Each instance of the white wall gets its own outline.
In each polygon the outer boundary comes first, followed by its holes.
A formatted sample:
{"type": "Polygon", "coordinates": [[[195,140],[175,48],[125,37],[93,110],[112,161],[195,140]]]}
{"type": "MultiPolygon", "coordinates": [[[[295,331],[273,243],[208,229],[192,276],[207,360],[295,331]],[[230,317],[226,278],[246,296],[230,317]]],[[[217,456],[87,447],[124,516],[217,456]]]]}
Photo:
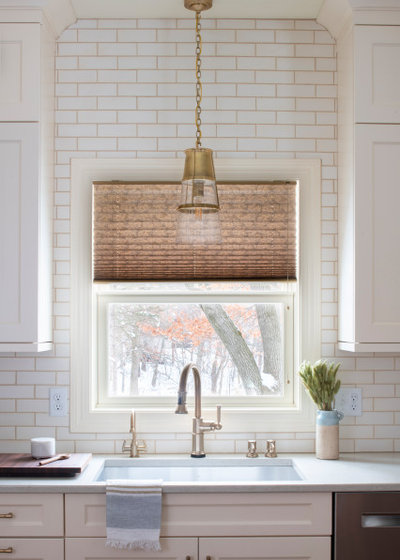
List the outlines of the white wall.
{"type": "MultiPolygon", "coordinates": [[[[0,357],[0,444],[3,452],[28,451],[30,436],[55,435],[61,451],[119,452],[124,434],[70,434],[67,419],[48,417],[48,389],[54,384],[69,386],[70,158],[116,158],[184,158],[181,150],[194,145],[193,24],[192,20],[81,20],[61,35],[58,44],[57,71],[56,182],[54,199],[55,333],[55,352],[51,355],[0,357]]],[[[329,33],[313,21],[215,20],[207,18],[203,23],[203,145],[215,149],[217,157],[274,158],[322,158],[322,356],[342,362],[342,383],[363,388],[363,417],[346,419],[340,428],[342,451],[400,451],[400,397],[400,358],[341,354],[336,350],[337,300],[336,69],[335,47],[329,33]]],[[[223,432],[207,436],[207,451],[245,451],[248,439],[274,437],[278,440],[278,451],[305,452],[314,450],[314,433],[251,433],[231,434],[223,432]]],[[[149,450],[160,452],[189,451],[189,434],[138,434],[148,440],[149,450]]]]}

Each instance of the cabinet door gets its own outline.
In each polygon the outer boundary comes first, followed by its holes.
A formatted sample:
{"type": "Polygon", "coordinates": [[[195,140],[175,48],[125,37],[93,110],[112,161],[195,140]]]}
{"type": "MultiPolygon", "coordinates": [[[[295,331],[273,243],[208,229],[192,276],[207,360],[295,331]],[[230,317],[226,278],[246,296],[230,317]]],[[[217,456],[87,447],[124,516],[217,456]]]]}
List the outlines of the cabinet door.
{"type": "Polygon", "coordinates": [[[400,173],[400,126],[380,125],[357,125],[355,137],[356,142],[355,163],[355,341],[363,344],[374,343],[375,347],[366,347],[365,350],[389,351],[390,347],[382,347],[383,344],[398,344],[392,349],[398,351],[400,347],[400,304],[399,289],[400,267],[400,223],[399,219],[400,197],[399,181],[400,173]]]}
{"type": "Polygon", "coordinates": [[[1,23],[0,29],[0,121],[39,121],[40,71],[40,23],[1,23]]]}
{"type": "Polygon", "coordinates": [[[116,549],[105,546],[106,539],[98,538],[67,538],[65,542],[65,560],[123,560],[127,559],[132,560],[155,560],[159,559],[178,560],[197,560],[197,539],[193,538],[170,538],[160,539],[162,551],[158,552],[145,551],[125,550],[116,549]]]}
{"type": "Polygon", "coordinates": [[[17,344],[31,344],[31,350],[35,350],[35,344],[39,342],[41,326],[40,319],[39,298],[42,288],[39,284],[39,246],[42,241],[39,223],[41,219],[39,175],[39,125],[35,123],[14,123],[12,124],[0,124],[0,287],[0,351],[24,350],[17,344]]]}
{"type": "Polygon", "coordinates": [[[201,538],[199,545],[199,560],[244,560],[248,559],[255,560],[330,560],[331,542],[330,537],[253,537],[249,538],[201,538]]]}
{"type": "Polygon", "coordinates": [[[354,78],[355,94],[355,119],[357,123],[400,123],[400,26],[355,26],[355,74],[354,78]]]}
{"type": "Polygon", "coordinates": [[[6,557],[15,560],[64,560],[64,543],[63,539],[30,539],[26,538],[18,539],[14,538],[10,539],[0,538],[0,553],[6,557]]]}

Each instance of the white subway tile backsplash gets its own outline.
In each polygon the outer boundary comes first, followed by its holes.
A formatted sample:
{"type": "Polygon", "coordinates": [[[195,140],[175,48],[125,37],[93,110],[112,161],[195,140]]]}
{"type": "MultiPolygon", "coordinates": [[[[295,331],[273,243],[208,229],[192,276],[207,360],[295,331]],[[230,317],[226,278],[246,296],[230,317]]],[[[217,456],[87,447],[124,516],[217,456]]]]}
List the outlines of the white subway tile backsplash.
{"type": "MultiPolygon", "coordinates": [[[[95,43],[99,42],[104,43],[115,43],[117,39],[117,31],[112,29],[112,30],[83,29],[78,31],[78,41],[81,43],[95,43]]],[[[64,40],[65,31],[62,37],[63,42],[64,40]]]]}
{"type": "Polygon", "coordinates": [[[334,45],[323,45],[317,44],[313,45],[309,44],[296,44],[295,49],[296,56],[303,57],[319,57],[330,58],[334,57],[334,45]]]}
{"type": "Polygon", "coordinates": [[[94,70],[58,70],[58,78],[60,83],[67,82],[71,83],[88,82],[97,82],[97,72],[94,70]]]}
{"type": "Polygon", "coordinates": [[[227,44],[221,43],[216,45],[216,52],[217,56],[242,56],[251,57],[255,56],[256,50],[256,45],[249,43],[250,44],[243,43],[237,44],[239,43],[229,43],[227,44]]]}
{"type": "MultiPolygon", "coordinates": [[[[187,19],[101,19],[78,21],[61,35],[57,48],[56,176],[54,237],[55,277],[54,286],[55,352],[31,356],[0,356],[0,440],[3,451],[28,452],[30,436],[55,435],[63,449],[77,452],[118,453],[125,434],[78,434],[69,432],[67,416],[55,419],[48,415],[48,388],[57,384],[68,386],[70,369],[69,297],[70,279],[70,159],[79,157],[174,158],[192,144],[194,136],[194,22],[187,19]]],[[[340,378],[345,386],[362,387],[364,415],[345,419],[341,425],[341,451],[400,451],[400,357],[365,355],[350,356],[337,350],[337,133],[335,44],[329,33],[313,20],[215,19],[210,17],[203,20],[203,126],[204,144],[217,151],[216,157],[243,158],[320,158],[322,163],[322,252],[322,355],[341,363],[340,378]]],[[[269,436],[277,439],[278,452],[314,452],[314,433],[222,433],[207,436],[207,449],[212,452],[247,452],[247,440],[256,438],[261,449],[269,436]]],[[[150,449],[159,453],[190,452],[190,433],[144,435],[150,449]]]]}
{"type": "Polygon", "coordinates": [[[355,452],[390,452],[394,451],[394,444],[393,439],[378,439],[355,439],[355,452]]]}
{"type": "MultiPolygon", "coordinates": [[[[275,41],[274,31],[270,30],[238,30],[236,33],[236,39],[238,43],[274,43],[275,41]]],[[[229,42],[234,42],[234,40],[230,40],[229,42]]]]}
{"type": "Polygon", "coordinates": [[[274,57],[263,57],[245,56],[237,57],[237,68],[241,70],[243,69],[262,70],[274,70],[276,67],[276,62],[274,57]]]}
{"type": "Polygon", "coordinates": [[[107,28],[116,29],[122,28],[135,29],[137,26],[137,19],[103,19],[105,20],[100,19],[101,20],[97,20],[97,27],[100,29],[109,29],[107,28]]]}
{"type": "Polygon", "coordinates": [[[256,124],[260,123],[267,124],[271,124],[275,123],[276,116],[274,112],[270,111],[271,112],[265,111],[238,111],[237,115],[237,119],[238,123],[243,123],[256,124]]]}

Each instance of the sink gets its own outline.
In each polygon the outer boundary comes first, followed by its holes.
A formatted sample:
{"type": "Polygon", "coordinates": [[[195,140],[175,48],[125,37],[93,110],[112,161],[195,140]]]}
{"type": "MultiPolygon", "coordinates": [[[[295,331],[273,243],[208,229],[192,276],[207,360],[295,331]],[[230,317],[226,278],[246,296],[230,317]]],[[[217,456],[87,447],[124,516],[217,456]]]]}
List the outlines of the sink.
{"type": "Polygon", "coordinates": [[[161,479],[165,482],[254,482],[287,481],[303,480],[291,459],[249,459],[245,458],[237,459],[192,458],[182,459],[140,459],[113,459],[105,460],[103,467],[97,477],[96,481],[105,481],[109,479],[129,479],[133,480],[148,479],[161,479]]]}

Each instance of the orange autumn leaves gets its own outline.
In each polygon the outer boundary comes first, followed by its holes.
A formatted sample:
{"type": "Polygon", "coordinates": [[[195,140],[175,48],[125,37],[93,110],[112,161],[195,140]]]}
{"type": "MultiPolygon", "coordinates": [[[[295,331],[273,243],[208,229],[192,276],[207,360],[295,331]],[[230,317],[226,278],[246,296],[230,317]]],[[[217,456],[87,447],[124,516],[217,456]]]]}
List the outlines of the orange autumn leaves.
{"type": "MultiPolygon", "coordinates": [[[[160,316],[160,321],[158,325],[152,325],[148,323],[138,323],[139,328],[143,333],[166,338],[175,343],[187,344],[193,347],[197,347],[209,340],[215,335],[214,329],[202,311],[200,306],[195,306],[195,312],[186,312],[181,309],[173,313],[169,312],[167,317],[160,316]]],[[[245,324],[246,334],[254,339],[260,338],[260,331],[257,324],[257,318],[254,306],[247,306],[235,304],[224,305],[225,311],[236,325],[238,329],[242,331],[245,324]]]]}

